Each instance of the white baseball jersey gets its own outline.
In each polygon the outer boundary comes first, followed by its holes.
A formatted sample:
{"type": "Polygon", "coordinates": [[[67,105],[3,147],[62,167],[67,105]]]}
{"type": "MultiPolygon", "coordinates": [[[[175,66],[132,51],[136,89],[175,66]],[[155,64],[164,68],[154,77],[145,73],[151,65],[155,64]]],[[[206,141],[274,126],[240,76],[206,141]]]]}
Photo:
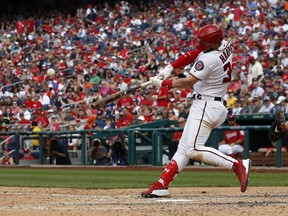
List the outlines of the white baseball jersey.
{"type": "Polygon", "coordinates": [[[204,96],[222,97],[226,94],[229,84],[231,80],[233,51],[233,45],[226,41],[223,41],[221,46],[216,50],[205,53],[204,52],[200,53],[195,63],[190,70],[190,74],[200,80],[194,86],[194,94],[200,94],[204,96]]]}
{"type": "Polygon", "coordinates": [[[193,99],[193,103],[190,109],[189,115],[187,120],[176,152],[172,159],[177,163],[179,172],[185,167],[189,159],[190,158],[204,162],[204,163],[216,165],[231,169],[236,160],[211,147],[205,146],[205,144],[208,139],[213,128],[218,127],[225,121],[228,111],[221,100],[214,100],[221,98],[225,95],[231,80],[233,50],[233,46],[226,41],[223,41],[221,46],[216,50],[200,53],[195,63],[190,71],[190,74],[200,80],[194,84],[194,94],[202,95],[193,99]]]}

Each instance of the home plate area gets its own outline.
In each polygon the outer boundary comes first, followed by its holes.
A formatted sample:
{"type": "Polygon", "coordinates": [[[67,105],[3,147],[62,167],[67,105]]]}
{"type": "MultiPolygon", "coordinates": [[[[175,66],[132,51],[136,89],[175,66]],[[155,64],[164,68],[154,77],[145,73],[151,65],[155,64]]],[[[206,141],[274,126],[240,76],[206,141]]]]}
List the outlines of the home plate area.
{"type": "Polygon", "coordinates": [[[142,216],[157,215],[161,216],[172,215],[231,215],[235,216],[242,215],[259,215],[263,216],[267,215],[287,215],[288,207],[288,197],[287,188],[273,187],[256,187],[250,188],[246,193],[241,193],[238,188],[231,187],[211,188],[170,188],[171,196],[163,198],[143,198],[139,195],[144,189],[108,189],[104,190],[74,189],[46,188],[29,188],[1,187],[0,196],[1,201],[0,210],[0,215],[17,215],[26,216],[34,215],[41,216],[47,215],[51,216],[66,215],[72,216],[87,215],[107,215],[112,216],[125,215],[142,216]]]}

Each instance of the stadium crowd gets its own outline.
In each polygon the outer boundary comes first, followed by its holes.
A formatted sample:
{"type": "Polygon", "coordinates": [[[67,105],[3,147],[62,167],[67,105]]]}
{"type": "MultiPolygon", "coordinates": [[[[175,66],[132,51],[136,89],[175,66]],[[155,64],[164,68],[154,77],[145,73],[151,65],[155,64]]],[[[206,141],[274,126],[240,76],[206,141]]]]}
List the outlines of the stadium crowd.
{"type": "MultiPolygon", "coordinates": [[[[73,15],[54,11],[42,14],[22,14],[9,19],[2,17],[1,22],[0,53],[0,78],[1,82],[0,101],[0,121],[3,131],[9,130],[9,125],[31,125],[36,123],[41,130],[56,131],[71,124],[74,130],[119,128],[165,118],[175,120],[179,117],[186,116],[192,101],[193,88],[169,90],[165,88],[157,89],[151,86],[111,103],[102,109],[95,109],[94,103],[99,99],[141,83],[156,75],[158,70],[189,50],[193,49],[191,42],[200,27],[208,23],[215,23],[221,27],[225,35],[225,39],[233,42],[235,53],[233,62],[232,81],[225,98],[226,107],[235,115],[242,114],[273,113],[276,104],[285,103],[288,97],[288,58],[287,54],[288,36],[288,2],[273,0],[262,1],[258,0],[240,1],[189,1],[176,0],[172,1],[147,1],[136,5],[127,1],[115,1],[115,5],[102,4],[96,5],[90,4],[83,8],[78,8],[73,15]],[[47,70],[53,68],[55,75],[48,76],[47,70]]],[[[188,75],[190,67],[186,67],[172,74],[171,78],[175,79],[188,75]]]]}

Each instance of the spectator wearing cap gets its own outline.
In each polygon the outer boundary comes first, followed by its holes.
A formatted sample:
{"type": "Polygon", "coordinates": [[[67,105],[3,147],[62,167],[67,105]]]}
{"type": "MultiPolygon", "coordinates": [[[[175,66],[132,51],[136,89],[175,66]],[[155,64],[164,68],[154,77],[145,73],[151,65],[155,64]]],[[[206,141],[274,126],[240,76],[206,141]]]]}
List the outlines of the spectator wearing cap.
{"type": "Polygon", "coordinates": [[[249,56],[248,58],[249,60],[249,64],[250,62],[248,69],[248,85],[252,84],[252,80],[254,77],[257,81],[261,81],[263,77],[263,68],[260,62],[256,60],[253,56],[249,56]]]}
{"type": "MultiPolygon", "coordinates": [[[[40,143],[39,139],[39,135],[35,134],[33,134],[32,137],[33,137],[32,141],[33,149],[34,150],[38,149],[40,143]]],[[[41,128],[38,125],[37,121],[32,121],[32,133],[39,132],[41,132],[41,128]]]]}
{"type": "Polygon", "coordinates": [[[84,130],[84,124],[82,124],[82,122],[80,118],[78,118],[74,121],[76,122],[75,129],[76,130],[80,131],[78,130],[84,130]]]}
{"type": "Polygon", "coordinates": [[[265,113],[269,114],[273,113],[273,109],[275,105],[272,103],[270,97],[266,95],[265,97],[264,95],[263,102],[263,103],[259,111],[259,113],[265,113]]]}
{"type": "Polygon", "coordinates": [[[262,97],[265,91],[264,90],[260,85],[259,87],[259,81],[255,78],[253,78],[252,88],[253,88],[251,92],[251,97],[262,97]]]}
{"type": "Polygon", "coordinates": [[[144,107],[147,106],[153,107],[154,103],[154,100],[153,100],[150,92],[149,91],[145,91],[143,94],[144,99],[142,101],[141,99],[140,106],[144,107]]]}
{"type": "MultiPolygon", "coordinates": [[[[223,153],[224,154],[231,156],[229,157],[237,158],[237,154],[243,152],[244,150],[244,141],[245,137],[244,132],[243,130],[226,130],[224,133],[224,138],[219,144],[219,151],[223,153]]],[[[229,127],[230,126],[240,126],[240,125],[236,123],[236,116],[234,115],[229,115],[227,118],[229,127]]]]}
{"type": "Polygon", "coordinates": [[[30,124],[30,122],[27,118],[26,120],[23,112],[20,112],[19,115],[20,119],[18,123],[19,124],[30,124]]]}
{"type": "Polygon", "coordinates": [[[143,116],[139,116],[138,119],[138,124],[144,124],[145,122],[145,117],[143,116]]]}
{"type": "Polygon", "coordinates": [[[128,112],[132,112],[134,104],[132,97],[128,96],[130,95],[125,94],[120,98],[118,99],[117,104],[118,109],[124,107],[125,107],[130,111],[128,112]]]}
{"type": "Polygon", "coordinates": [[[132,120],[130,124],[131,125],[135,125],[139,123],[138,120],[138,112],[137,111],[133,111],[132,114],[133,119],[132,120]]]}
{"type": "Polygon", "coordinates": [[[272,111],[274,114],[277,113],[276,110],[282,110],[285,112],[283,113],[288,113],[287,102],[287,98],[285,96],[281,95],[279,95],[277,100],[274,107],[273,106],[273,111],[272,111]]]}
{"type": "Polygon", "coordinates": [[[124,127],[130,126],[131,122],[133,119],[133,117],[131,113],[130,114],[127,108],[122,108],[124,109],[120,112],[119,117],[116,122],[116,125],[118,129],[124,127]]]}
{"type": "Polygon", "coordinates": [[[46,111],[42,110],[39,115],[35,120],[37,123],[39,128],[45,129],[49,124],[49,119],[48,119],[46,111]]]}
{"type": "MultiPolygon", "coordinates": [[[[97,114],[95,123],[97,124],[99,128],[103,129],[105,125],[104,116],[104,111],[101,109],[100,108],[97,112],[97,114]]],[[[88,114],[87,115],[88,117],[88,114]]]]}
{"type": "Polygon", "coordinates": [[[54,113],[50,118],[51,120],[49,124],[46,129],[46,130],[55,131],[60,131],[60,125],[58,121],[57,117],[54,113]]]}
{"type": "Polygon", "coordinates": [[[230,109],[233,109],[234,107],[234,103],[237,99],[234,95],[234,93],[232,89],[228,89],[227,93],[228,97],[226,99],[226,107],[230,109]]]}
{"type": "Polygon", "coordinates": [[[101,83],[101,77],[97,75],[97,70],[96,68],[92,68],[90,80],[89,78],[89,82],[92,84],[93,88],[97,88],[95,87],[101,83]]]}
{"type": "Polygon", "coordinates": [[[0,164],[3,165],[14,165],[14,161],[12,156],[11,158],[11,156],[8,149],[6,148],[4,148],[3,151],[3,155],[0,159],[0,164]]]}
{"type": "Polygon", "coordinates": [[[65,97],[63,92],[61,91],[59,92],[58,92],[55,102],[55,106],[57,107],[61,107],[69,103],[68,102],[68,101],[66,97],[65,97]]]}
{"type": "Polygon", "coordinates": [[[22,160],[34,160],[34,156],[32,155],[31,154],[31,153],[29,148],[24,148],[23,153],[25,154],[19,159],[22,160]]]}
{"type": "Polygon", "coordinates": [[[165,119],[165,116],[163,112],[161,111],[157,111],[156,114],[156,120],[161,120],[165,119]]]}

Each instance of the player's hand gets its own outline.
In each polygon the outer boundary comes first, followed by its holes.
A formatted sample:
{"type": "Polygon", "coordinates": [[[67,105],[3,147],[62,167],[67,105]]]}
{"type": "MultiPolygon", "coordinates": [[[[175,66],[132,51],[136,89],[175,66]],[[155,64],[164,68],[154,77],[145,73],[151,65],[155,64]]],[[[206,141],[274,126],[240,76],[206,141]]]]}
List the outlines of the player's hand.
{"type": "Polygon", "coordinates": [[[163,80],[159,79],[158,77],[159,76],[150,78],[150,82],[152,86],[159,87],[161,87],[163,80]]]}
{"type": "Polygon", "coordinates": [[[173,65],[168,64],[170,65],[165,66],[165,67],[160,69],[159,74],[157,76],[158,78],[163,77],[162,79],[165,80],[169,77],[174,69],[172,66],[173,65]]]}

